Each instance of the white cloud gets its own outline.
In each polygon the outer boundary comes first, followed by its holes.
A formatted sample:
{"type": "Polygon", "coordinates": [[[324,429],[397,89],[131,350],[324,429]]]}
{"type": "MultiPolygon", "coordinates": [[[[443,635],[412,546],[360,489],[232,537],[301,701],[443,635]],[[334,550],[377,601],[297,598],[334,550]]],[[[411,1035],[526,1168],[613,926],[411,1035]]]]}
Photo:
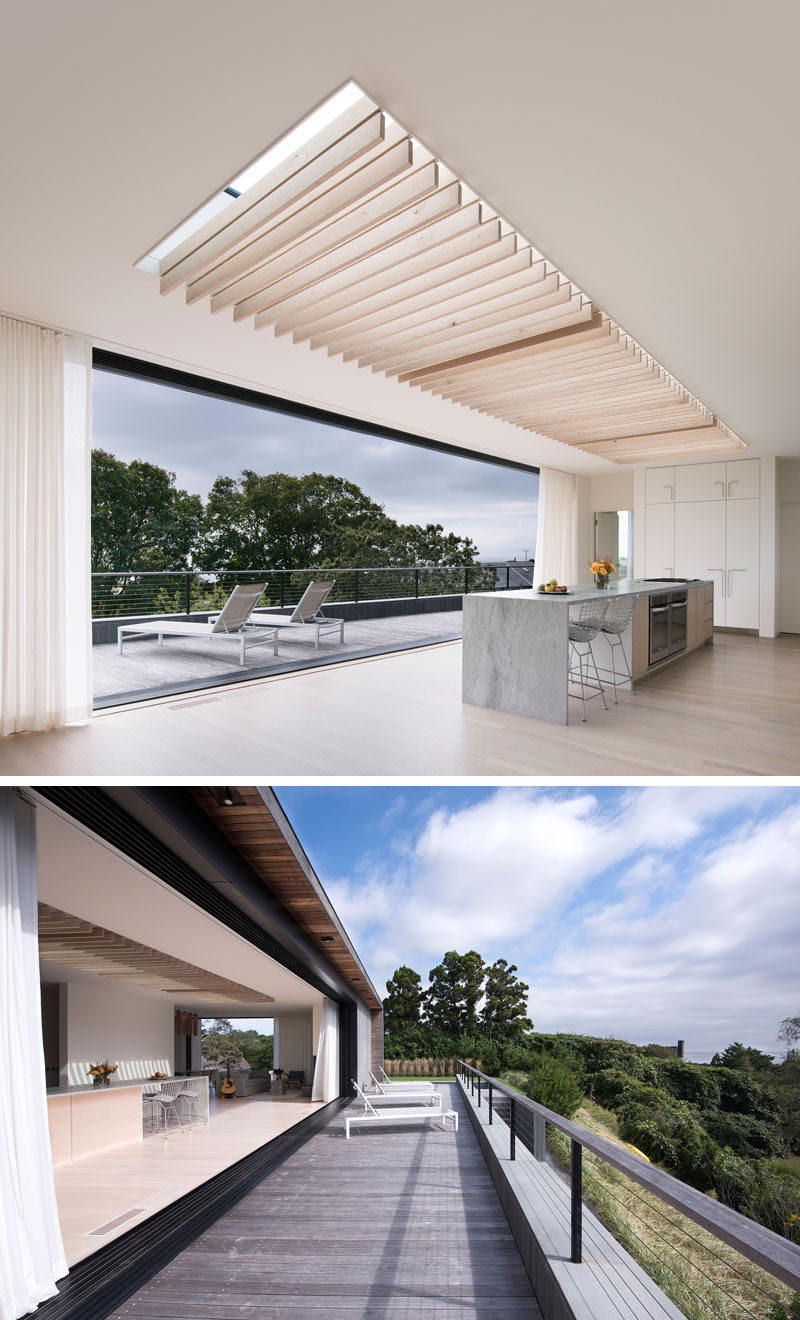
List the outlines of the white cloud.
{"type": "Polygon", "coordinates": [[[800,875],[800,802],[776,790],[652,788],[609,797],[606,790],[541,791],[504,788],[462,808],[431,808],[414,836],[405,835],[401,850],[370,858],[350,880],[329,883],[331,897],[380,984],[403,961],[423,973],[448,949],[476,948],[487,958],[507,956],[532,984],[531,1015],[542,1030],[577,1030],[638,1040],[686,1038],[691,1051],[713,1051],[737,1037],[772,1051],[778,1020],[800,1008],[800,875]]]}

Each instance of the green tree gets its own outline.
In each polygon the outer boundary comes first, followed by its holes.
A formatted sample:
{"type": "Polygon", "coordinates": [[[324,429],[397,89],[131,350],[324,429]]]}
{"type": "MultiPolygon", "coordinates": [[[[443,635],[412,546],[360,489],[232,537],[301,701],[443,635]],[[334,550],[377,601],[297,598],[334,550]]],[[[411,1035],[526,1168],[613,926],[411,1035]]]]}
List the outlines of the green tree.
{"type": "Polygon", "coordinates": [[[93,571],[172,570],[189,567],[197,547],[203,518],[202,498],[175,487],[175,474],[151,463],[137,460],[127,463],[101,449],[92,450],[92,500],[91,566],[93,571]]]}
{"type": "Polygon", "coordinates": [[[722,1052],[714,1055],[711,1062],[713,1066],[718,1066],[746,1071],[763,1070],[771,1070],[774,1066],[774,1061],[771,1055],[765,1053],[754,1047],[748,1047],[739,1042],[733,1042],[722,1052]]]}
{"type": "Polygon", "coordinates": [[[406,964],[397,969],[386,983],[387,997],[383,1000],[385,1032],[392,1033],[419,1026],[424,1004],[424,992],[422,988],[420,975],[406,964]]]}
{"type": "Polygon", "coordinates": [[[342,478],[313,473],[298,477],[278,472],[262,475],[246,468],[239,478],[218,476],[209,493],[200,561],[204,568],[224,567],[236,569],[303,568],[327,561],[336,564],[335,548],[337,535],[346,527],[354,529],[383,515],[383,510],[353,483],[342,478]]]}
{"type": "Polygon", "coordinates": [[[578,1108],[583,1098],[583,1091],[577,1078],[559,1058],[550,1054],[542,1054],[535,1062],[529,1074],[525,1088],[526,1093],[531,1099],[566,1118],[571,1118],[578,1108]]]}
{"type": "Polygon", "coordinates": [[[800,1015],[789,1017],[782,1020],[776,1038],[786,1047],[786,1058],[797,1052],[800,1045],[800,1015]]]}
{"type": "Polygon", "coordinates": [[[480,1017],[480,1028],[490,1040],[513,1041],[532,1028],[532,1023],[527,1016],[527,998],[529,986],[516,976],[517,966],[509,963],[503,958],[499,958],[486,969],[485,998],[480,1017]]]}
{"type": "Polygon", "coordinates": [[[426,1005],[426,1017],[432,1027],[455,1037],[475,1037],[478,1028],[477,1005],[481,997],[485,972],[485,967],[482,957],[473,950],[463,955],[453,951],[446,952],[441,963],[430,971],[426,1005]]]}
{"type": "Polygon", "coordinates": [[[310,473],[300,477],[278,472],[262,475],[246,468],[238,478],[219,476],[212,486],[207,504],[202,549],[198,557],[202,567],[247,569],[276,568],[393,566],[420,563],[443,565],[475,563],[478,549],[471,540],[445,532],[439,523],[425,526],[399,524],[354,483],[330,474],[310,473]]]}

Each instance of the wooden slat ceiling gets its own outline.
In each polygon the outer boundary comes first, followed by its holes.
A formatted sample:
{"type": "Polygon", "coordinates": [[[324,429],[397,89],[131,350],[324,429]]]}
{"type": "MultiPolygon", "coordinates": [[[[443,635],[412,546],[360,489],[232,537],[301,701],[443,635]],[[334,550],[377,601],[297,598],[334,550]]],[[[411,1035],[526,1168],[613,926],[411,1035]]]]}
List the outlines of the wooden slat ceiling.
{"type": "Polygon", "coordinates": [[[221,803],[215,794],[204,788],[192,790],[194,798],[249,865],[346,982],[372,1010],[382,1010],[382,1003],[375,993],[342,930],[310,880],[257,788],[236,786],[234,805],[227,806],[221,803]]]}
{"type": "Polygon", "coordinates": [[[213,314],[232,308],[234,321],[251,320],[257,330],[266,329],[507,422],[618,463],[734,452],[744,443],[523,238],[371,100],[363,96],[323,130],[164,257],[160,262],[162,294],[184,285],[188,304],[208,298],[213,314]]]}
{"type": "Polygon", "coordinates": [[[46,904],[38,903],[38,934],[40,963],[60,965],[180,996],[200,997],[211,1006],[232,1003],[274,1002],[272,996],[188,963],[46,904]]]}

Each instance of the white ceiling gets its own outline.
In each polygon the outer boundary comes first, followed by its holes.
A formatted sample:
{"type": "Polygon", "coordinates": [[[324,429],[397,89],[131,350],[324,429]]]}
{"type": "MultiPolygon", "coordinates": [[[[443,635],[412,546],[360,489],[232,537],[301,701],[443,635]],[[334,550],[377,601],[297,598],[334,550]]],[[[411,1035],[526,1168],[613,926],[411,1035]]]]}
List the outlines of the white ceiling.
{"type": "Polygon", "coordinates": [[[271,1018],[282,1013],[306,1010],[322,1002],[322,994],[144,870],[48,806],[40,805],[37,812],[39,900],[124,936],[251,987],[255,993],[252,1003],[206,1004],[200,995],[167,995],[178,1007],[206,1016],[271,1018]],[[257,998],[258,993],[273,997],[274,1002],[257,998]]]}
{"type": "Polygon", "coordinates": [[[0,51],[1,162],[5,199],[0,216],[0,310],[84,333],[100,342],[497,454],[584,472],[612,470],[611,465],[332,359],[183,302],[180,292],[160,299],[156,278],[134,269],[135,260],[341,83],[352,77],[464,178],[759,454],[800,454],[797,304],[800,276],[796,235],[800,204],[796,54],[800,37],[800,9],[792,1],[678,0],[659,6],[628,2],[513,0],[497,9],[466,0],[407,0],[403,7],[325,0],[283,7],[257,0],[175,0],[114,7],[101,0],[76,0],[70,5],[2,0],[3,43],[0,51]]]}

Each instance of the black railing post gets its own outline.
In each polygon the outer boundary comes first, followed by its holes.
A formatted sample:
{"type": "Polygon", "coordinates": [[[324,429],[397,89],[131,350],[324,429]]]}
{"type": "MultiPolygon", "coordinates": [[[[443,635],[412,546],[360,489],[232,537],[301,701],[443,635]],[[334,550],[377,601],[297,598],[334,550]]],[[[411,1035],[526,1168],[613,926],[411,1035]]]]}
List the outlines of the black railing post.
{"type": "Polygon", "coordinates": [[[469,567],[465,565],[464,574],[464,593],[465,595],[469,593],[469,567]]]}
{"type": "Polygon", "coordinates": [[[357,568],[354,572],[354,602],[358,604],[359,598],[359,576],[357,568]]]}
{"type": "Polygon", "coordinates": [[[415,568],[414,572],[415,590],[415,599],[419,599],[419,568],[415,568]]]}
{"type": "Polygon", "coordinates": [[[471,1069],[470,1071],[471,1095],[474,1096],[475,1090],[475,1080],[474,1071],[471,1069]]]}
{"type": "Polygon", "coordinates": [[[506,565],[506,589],[509,590],[510,588],[510,566],[506,565]]]}
{"type": "Polygon", "coordinates": [[[186,572],[185,577],[185,612],[188,617],[191,613],[191,582],[192,576],[191,572],[186,572]]]}
{"type": "Polygon", "coordinates": [[[280,576],[280,605],[282,609],[285,605],[285,571],[281,569],[280,576]]]}
{"type": "Polygon", "coordinates": [[[488,1085],[488,1098],[489,1116],[488,1121],[489,1125],[492,1125],[493,1119],[493,1088],[491,1080],[488,1085]]]}
{"type": "Polygon", "coordinates": [[[480,1075],[479,1075],[477,1080],[478,1084],[478,1092],[477,1090],[478,1098],[477,1103],[479,1108],[481,1105],[481,1095],[482,1079],[480,1075]]]}
{"type": "Polygon", "coordinates": [[[571,1261],[575,1263],[582,1263],[582,1147],[580,1143],[571,1138],[571,1261]]]}
{"type": "Polygon", "coordinates": [[[509,1121],[510,1141],[510,1159],[515,1161],[516,1135],[516,1103],[513,1097],[510,1101],[510,1117],[509,1121]]]}

